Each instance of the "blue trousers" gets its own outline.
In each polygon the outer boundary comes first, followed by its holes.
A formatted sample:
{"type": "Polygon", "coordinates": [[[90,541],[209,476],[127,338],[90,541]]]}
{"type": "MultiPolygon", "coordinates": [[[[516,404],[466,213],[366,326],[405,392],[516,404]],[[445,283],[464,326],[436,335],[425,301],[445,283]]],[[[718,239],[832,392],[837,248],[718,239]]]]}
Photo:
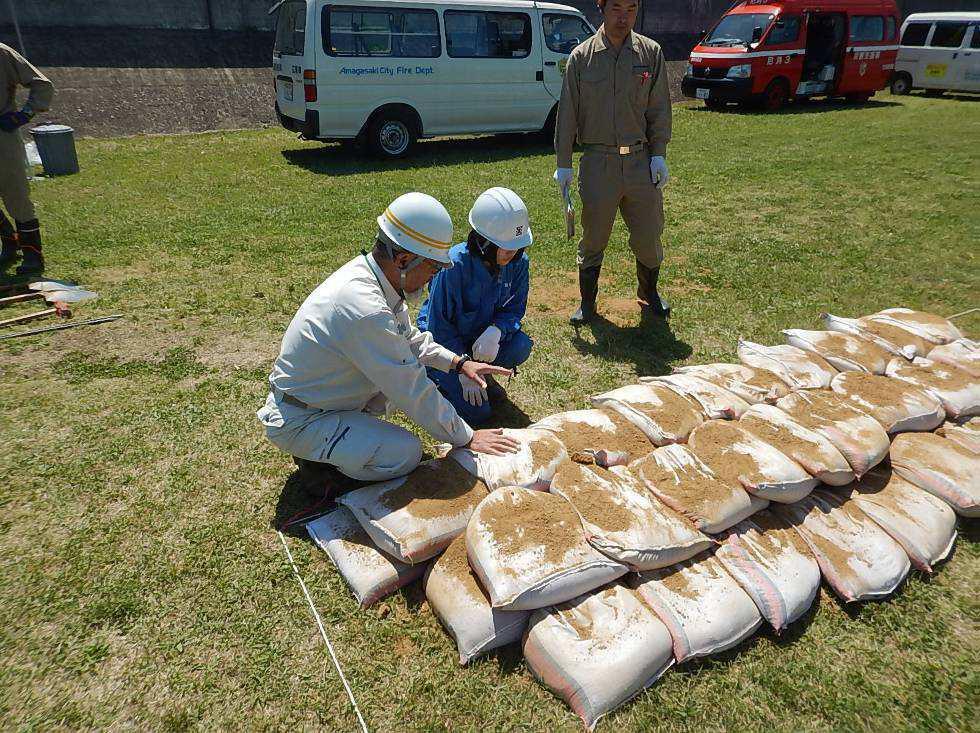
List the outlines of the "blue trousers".
{"type": "MultiPolygon", "coordinates": [[[[466,402],[463,396],[458,374],[442,372],[428,367],[427,372],[430,379],[435,382],[441,392],[455,408],[460,416],[470,425],[480,425],[490,418],[492,407],[489,400],[485,400],[482,405],[475,407],[466,402]]],[[[521,330],[502,338],[497,358],[492,364],[511,369],[524,363],[529,358],[534,342],[521,330]]]]}

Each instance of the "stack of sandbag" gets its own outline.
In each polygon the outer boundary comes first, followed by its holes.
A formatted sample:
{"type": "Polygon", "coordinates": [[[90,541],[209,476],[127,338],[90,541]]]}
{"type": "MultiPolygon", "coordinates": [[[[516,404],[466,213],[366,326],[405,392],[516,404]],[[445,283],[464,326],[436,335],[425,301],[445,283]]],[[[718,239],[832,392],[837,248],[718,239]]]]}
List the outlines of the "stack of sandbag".
{"type": "Polygon", "coordinates": [[[675,373],[670,375],[640,378],[641,383],[662,384],[699,404],[707,419],[736,419],[750,406],[747,402],[733,393],[714,383],[693,375],[684,373],[675,373]]]}
{"type": "Polygon", "coordinates": [[[799,502],[789,505],[773,505],[773,511],[790,522],[814,554],[824,577],[835,592],[845,602],[860,601],[881,598],[893,592],[906,576],[910,569],[909,559],[902,547],[853,502],[826,491],[818,490],[799,502]]]}
{"type": "Polygon", "coordinates": [[[961,369],[975,379],[980,379],[980,342],[962,338],[944,345],[935,346],[928,354],[927,358],[934,362],[941,363],[961,369]]]}
{"type": "Polygon", "coordinates": [[[506,610],[531,610],[567,601],[619,577],[627,572],[627,567],[603,554],[588,543],[579,516],[567,501],[556,495],[518,487],[505,487],[489,494],[474,511],[466,531],[466,542],[470,565],[489,596],[494,608],[506,610]]]}
{"type": "Polygon", "coordinates": [[[835,331],[823,331],[796,329],[787,329],[782,332],[786,338],[788,344],[817,355],[839,371],[856,371],[883,375],[888,362],[892,356],[891,352],[871,341],[846,333],[835,331]]]}
{"type": "Polygon", "coordinates": [[[608,409],[591,409],[559,413],[545,418],[532,425],[532,429],[547,431],[555,435],[564,446],[569,456],[578,460],[585,458],[603,466],[623,465],[651,451],[654,447],[644,432],[618,412],[608,409]]]}
{"type": "Polygon", "coordinates": [[[947,422],[936,430],[937,434],[948,439],[957,444],[971,453],[980,454],[980,418],[972,418],[961,423],[947,422]]]}
{"type": "Polygon", "coordinates": [[[519,486],[546,491],[559,464],[568,457],[562,442],[552,432],[530,429],[504,429],[504,434],[518,441],[519,447],[518,452],[499,456],[479,453],[463,448],[453,450],[449,456],[472,474],[482,479],[490,491],[506,486],[519,486]]]}
{"type": "Polygon", "coordinates": [[[895,359],[890,362],[886,370],[888,376],[906,382],[923,389],[941,401],[947,415],[952,418],[968,417],[980,415],[980,379],[971,376],[968,372],[945,363],[917,357],[910,363],[900,359],[895,359]]]}
{"type": "Polygon", "coordinates": [[[429,606],[456,643],[461,664],[465,664],[475,657],[494,649],[520,640],[527,626],[530,611],[507,611],[494,609],[469,566],[465,538],[459,536],[432,565],[424,581],[425,593],[429,606]]]}
{"type": "Polygon", "coordinates": [[[838,374],[831,383],[832,390],[845,397],[859,408],[875,418],[889,434],[911,431],[930,431],[941,425],[946,416],[941,401],[925,390],[906,382],[888,377],[851,371],[838,374]]]}
{"type": "Polygon", "coordinates": [[[755,368],[741,364],[714,363],[705,365],[694,365],[675,368],[676,373],[691,375],[712,383],[736,395],[749,404],[765,402],[770,404],[789,393],[788,384],[768,369],[755,368]]]}
{"type": "Polygon", "coordinates": [[[747,366],[768,370],[776,374],[793,389],[816,389],[828,387],[837,370],[819,356],[790,345],[782,345],[768,346],[740,339],[738,343],[737,352],[740,361],[747,366]]]}
{"type": "Polygon", "coordinates": [[[423,462],[409,475],[390,481],[369,485],[340,496],[337,501],[349,509],[375,543],[388,554],[401,562],[414,563],[430,559],[441,552],[464,531],[473,511],[488,493],[482,481],[468,472],[456,461],[447,458],[423,462]]]}
{"type": "Polygon", "coordinates": [[[543,684],[564,700],[582,720],[587,729],[592,730],[599,719],[656,681],[674,662],[671,637],[666,627],[636,593],[620,583],[615,584],[559,605],[534,611],[524,645],[524,655],[530,669],[543,684]]]}
{"type": "Polygon", "coordinates": [[[340,507],[306,524],[307,531],[315,544],[325,551],[353,592],[361,607],[366,607],[422,576],[426,568],[424,564],[409,565],[386,555],[378,549],[361,525],[347,508],[340,507]]]}
{"type": "Polygon", "coordinates": [[[892,445],[890,455],[892,468],[901,477],[945,501],[959,514],[966,517],[980,517],[980,455],[969,450],[958,443],[933,433],[907,433],[898,436],[892,445]]]}
{"type": "Polygon", "coordinates": [[[812,604],[819,589],[821,575],[818,564],[812,553],[789,523],[767,510],[739,523],[727,533],[715,556],[751,598],[764,618],[779,632],[803,615],[812,604]]]}
{"type": "Polygon", "coordinates": [[[698,404],[663,385],[651,384],[635,384],[615,389],[592,397],[590,401],[593,406],[605,408],[615,411],[641,429],[654,446],[685,442],[691,431],[704,421],[705,417],[698,404]]]}
{"type": "Polygon", "coordinates": [[[685,516],[698,530],[711,534],[719,533],[769,505],[767,500],[748,494],[741,486],[719,480],[707,465],[696,456],[687,445],[669,445],[657,449],[644,458],[629,464],[630,471],[641,480],[649,491],[667,506],[685,516]]]}
{"type": "Polygon", "coordinates": [[[664,567],[694,556],[712,545],[712,540],[701,533],[688,521],[660,502],[624,467],[604,468],[567,461],[560,467],[553,480],[550,491],[569,502],[581,519],[587,541],[605,555],[636,570],[664,567]]]}
{"type": "Polygon", "coordinates": [[[712,472],[722,480],[732,485],[741,486],[750,493],[767,500],[788,503],[795,502],[807,495],[817,484],[817,480],[808,474],[800,465],[769,444],[755,437],[734,422],[713,420],[705,423],[692,432],[688,444],[693,453],[710,468],[712,472]]]}

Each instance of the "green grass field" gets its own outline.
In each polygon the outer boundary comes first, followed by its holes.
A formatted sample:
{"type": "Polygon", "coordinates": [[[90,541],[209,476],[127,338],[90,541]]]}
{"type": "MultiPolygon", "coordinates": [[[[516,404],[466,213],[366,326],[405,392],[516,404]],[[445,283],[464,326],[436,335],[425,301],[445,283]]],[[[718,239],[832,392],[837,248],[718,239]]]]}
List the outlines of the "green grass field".
{"type": "MultiPolygon", "coordinates": [[[[0,727],[7,729],[354,729],[355,719],[273,527],[305,504],[291,479],[292,462],[266,442],[254,415],[267,392],[264,382],[288,321],[309,290],[372,240],[377,213],[399,193],[421,189],[447,205],[462,239],[468,206],[484,188],[503,184],[520,192],[531,208],[533,292],[526,322],[538,348],[510,389],[515,406],[500,418],[509,425],[584,405],[587,395],[683,364],[734,359],[737,337],[777,343],[782,327],[817,327],[821,310],[851,316],[901,304],[949,315],[979,305],[980,177],[977,170],[980,106],[967,100],[884,97],[863,108],[816,103],[774,116],[723,114],[676,107],[667,196],[665,293],[675,307],[671,333],[642,326],[632,300],[633,264],[619,223],[607,254],[599,306],[605,317],[577,335],[565,320],[575,300],[574,246],[565,241],[550,151],[541,141],[507,137],[423,142],[415,158],[392,167],[298,140],[278,129],[169,137],[79,141],[81,174],[35,184],[51,276],[72,278],[100,292],[101,300],[78,308],[79,318],[121,312],[127,317],[111,324],[1,342],[3,437],[0,447],[0,727]]],[[[766,630],[732,652],[681,667],[599,725],[603,731],[667,729],[840,730],[979,730],[980,672],[980,524],[962,522],[956,554],[930,578],[915,573],[891,600],[845,608],[824,590],[814,611],[779,638],[766,630]]],[[[297,533],[287,539],[372,730],[576,730],[580,725],[564,704],[532,680],[515,646],[460,669],[455,650],[415,586],[362,612],[325,556],[297,533]]],[[[975,337],[980,336],[980,316],[959,321],[975,337]]]]}

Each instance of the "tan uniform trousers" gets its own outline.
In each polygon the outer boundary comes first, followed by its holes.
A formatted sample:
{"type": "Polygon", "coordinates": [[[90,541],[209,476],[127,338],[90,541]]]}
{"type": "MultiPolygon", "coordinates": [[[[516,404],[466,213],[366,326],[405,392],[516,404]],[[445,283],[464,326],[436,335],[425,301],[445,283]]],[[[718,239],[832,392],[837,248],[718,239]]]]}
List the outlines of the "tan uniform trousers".
{"type": "Polygon", "coordinates": [[[663,201],[662,193],[652,181],[649,168],[650,156],[644,148],[626,155],[608,153],[587,148],[579,163],[579,191],[582,204],[581,220],[582,236],[579,244],[577,261],[580,269],[600,267],[609,240],[617,210],[621,212],[624,221],[630,233],[629,244],[637,260],[649,268],[659,267],[663,259],[661,236],[664,224],[663,201]]]}
{"type": "Polygon", "coordinates": [[[0,197],[7,212],[18,222],[28,222],[36,218],[35,209],[30,197],[30,191],[26,171],[26,158],[23,140],[19,130],[12,132],[0,131],[0,197]]]}

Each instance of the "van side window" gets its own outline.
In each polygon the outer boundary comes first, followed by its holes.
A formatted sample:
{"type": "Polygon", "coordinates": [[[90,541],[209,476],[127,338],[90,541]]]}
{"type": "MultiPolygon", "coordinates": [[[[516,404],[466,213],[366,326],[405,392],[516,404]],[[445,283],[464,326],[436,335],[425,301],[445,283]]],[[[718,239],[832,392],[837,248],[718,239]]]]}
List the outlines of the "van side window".
{"type": "Polygon", "coordinates": [[[885,18],[886,27],[885,28],[885,40],[891,40],[894,38],[896,29],[896,20],[893,16],[889,16],[885,18]]]}
{"type": "Polygon", "coordinates": [[[931,44],[932,47],[957,48],[961,45],[969,24],[966,22],[955,22],[941,21],[936,23],[936,27],[931,44]]]}
{"type": "Polygon", "coordinates": [[[285,3],[280,7],[276,24],[274,50],[280,54],[295,55],[303,55],[305,47],[305,36],[306,6],[305,2],[293,0],[285,3]]]}
{"type": "Polygon", "coordinates": [[[323,41],[326,52],[333,56],[356,57],[423,58],[435,58],[441,56],[441,40],[438,24],[438,14],[433,10],[373,7],[329,6],[323,12],[323,41]]]}
{"type": "Polygon", "coordinates": [[[910,23],[905,29],[900,42],[902,46],[911,46],[920,47],[925,45],[926,39],[931,28],[931,23],[910,23]]]}
{"type": "Polygon", "coordinates": [[[570,15],[545,13],[542,18],[544,36],[548,49],[554,52],[568,54],[578,45],[594,35],[594,31],[579,17],[570,15]]]}
{"type": "Polygon", "coordinates": [[[854,42],[859,42],[880,41],[884,39],[884,17],[880,16],[852,16],[850,27],[850,40],[854,42]]]}
{"type": "Polygon", "coordinates": [[[973,27],[973,34],[970,47],[973,49],[980,49],[980,25],[973,27]]]}
{"type": "Polygon", "coordinates": [[[797,41],[799,34],[801,20],[799,16],[780,16],[769,35],[766,45],[775,45],[793,42],[797,41]]]}
{"type": "Polygon", "coordinates": [[[448,56],[456,58],[525,58],[531,53],[531,31],[530,16],[522,13],[475,11],[448,11],[444,11],[444,19],[448,56]]]}

